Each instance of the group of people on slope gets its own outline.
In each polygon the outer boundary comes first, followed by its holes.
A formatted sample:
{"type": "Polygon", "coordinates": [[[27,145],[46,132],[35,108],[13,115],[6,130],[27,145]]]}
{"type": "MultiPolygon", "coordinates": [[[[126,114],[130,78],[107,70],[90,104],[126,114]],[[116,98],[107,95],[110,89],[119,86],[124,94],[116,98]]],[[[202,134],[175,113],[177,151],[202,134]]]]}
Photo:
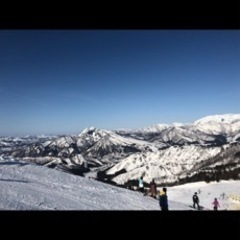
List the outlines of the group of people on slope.
{"type": "MultiPolygon", "coordinates": [[[[162,211],[164,211],[168,210],[168,201],[167,190],[165,187],[160,191],[159,196],[159,204],[162,211]]],[[[154,180],[154,178],[150,183],[149,192],[150,196],[154,198],[157,198],[157,186],[154,180]]],[[[200,209],[199,200],[199,196],[198,198],[197,192],[195,192],[192,198],[193,200],[193,208],[195,208],[200,209]]],[[[139,189],[145,196],[147,193],[148,192],[144,192],[144,183],[142,175],[139,179],[139,189]]],[[[220,205],[217,199],[218,198],[215,198],[212,204],[213,204],[214,210],[216,211],[220,205]]]]}
{"type": "MultiPolygon", "coordinates": [[[[199,200],[199,196],[198,198],[197,192],[195,192],[192,198],[193,200],[193,208],[197,207],[197,209],[200,209],[199,200]]],[[[220,205],[217,199],[218,198],[214,198],[214,201],[212,202],[213,206],[213,209],[216,211],[219,209],[217,208],[221,206],[220,205]]]]}
{"type": "MultiPolygon", "coordinates": [[[[162,211],[167,211],[168,209],[168,203],[167,190],[165,187],[160,191],[159,198],[159,204],[162,211]]],[[[154,180],[154,179],[150,182],[150,186],[149,191],[151,197],[156,198],[157,198],[157,186],[154,180]]],[[[145,195],[147,194],[145,193],[144,192],[144,185],[143,178],[142,175],[139,179],[139,190],[145,195]]]]}

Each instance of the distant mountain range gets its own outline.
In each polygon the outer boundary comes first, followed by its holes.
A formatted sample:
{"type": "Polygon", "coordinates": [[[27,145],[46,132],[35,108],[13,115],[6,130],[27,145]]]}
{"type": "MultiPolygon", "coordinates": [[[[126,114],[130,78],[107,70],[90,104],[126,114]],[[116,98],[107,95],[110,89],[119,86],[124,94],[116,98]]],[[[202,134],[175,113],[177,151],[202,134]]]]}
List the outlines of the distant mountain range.
{"type": "Polygon", "coordinates": [[[159,124],[141,129],[135,130],[118,130],[112,131],[99,129],[92,127],[83,130],[79,135],[63,136],[53,136],[49,137],[45,136],[36,137],[0,138],[0,158],[11,158],[33,162],[84,176],[98,178],[96,179],[114,184],[129,186],[128,185],[137,185],[137,179],[143,174],[145,183],[148,183],[154,178],[159,185],[170,185],[194,181],[208,181],[224,179],[240,179],[240,114],[226,114],[205,117],[192,123],[184,124],[177,123],[171,124],[159,124]]]}

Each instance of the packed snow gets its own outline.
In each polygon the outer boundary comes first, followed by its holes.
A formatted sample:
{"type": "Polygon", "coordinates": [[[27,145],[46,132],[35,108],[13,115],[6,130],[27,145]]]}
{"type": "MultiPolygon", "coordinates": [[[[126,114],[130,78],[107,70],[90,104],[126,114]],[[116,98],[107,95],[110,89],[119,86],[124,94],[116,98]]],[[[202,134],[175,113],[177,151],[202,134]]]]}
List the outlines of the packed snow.
{"type": "Polygon", "coordinates": [[[197,192],[200,201],[200,205],[205,207],[206,209],[213,210],[213,205],[212,203],[216,197],[219,202],[220,206],[219,210],[240,210],[240,181],[229,180],[229,181],[212,182],[210,183],[202,182],[190,183],[174,187],[168,188],[168,194],[170,198],[174,199],[178,202],[192,204],[192,197],[195,192],[197,192]],[[237,196],[238,200],[234,199],[235,196],[237,196]]]}
{"type": "Polygon", "coordinates": [[[34,164],[22,161],[6,160],[0,160],[0,187],[1,191],[0,200],[0,210],[159,210],[159,206],[156,200],[144,197],[139,192],[135,192],[99,182],[95,180],[74,175],[57,170],[34,164]]]}
{"type": "MultiPolygon", "coordinates": [[[[0,210],[160,210],[158,201],[148,196],[144,196],[139,192],[121,188],[100,182],[93,179],[85,178],[35,164],[22,161],[16,161],[13,159],[0,159],[0,210]]],[[[215,197],[218,197],[220,202],[220,210],[239,209],[239,203],[231,199],[230,194],[236,194],[240,195],[240,181],[223,181],[218,183],[194,183],[168,188],[169,210],[194,210],[188,206],[192,204],[192,195],[195,191],[199,191],[200,203],[207,209],[212,209],[211,203],[215,197]]]]}

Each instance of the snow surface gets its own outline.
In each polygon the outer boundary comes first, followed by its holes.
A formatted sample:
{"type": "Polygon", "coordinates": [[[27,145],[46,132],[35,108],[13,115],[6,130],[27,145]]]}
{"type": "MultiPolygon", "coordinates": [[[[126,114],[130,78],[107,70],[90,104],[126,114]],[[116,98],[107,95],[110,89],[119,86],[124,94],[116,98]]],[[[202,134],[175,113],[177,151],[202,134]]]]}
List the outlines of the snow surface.
{"type": "MultiPolygon", "coordinates": [[[[13,159],[0,159],[0,187],[1,191],[0,200],[0,210],[160,210],[158,201],[147,196],[143,196],[141,193],[117,187],[86,178],[62,172],[57,170],[34,164],[22,161],[16,161],[13,159]]],[[[169,210],[194,210],[190,207],[192,194],[200,189],[201,193],[199,194],[201,205],[205,206],[210,209],[212,209],[211,203],[214,197],[220,197],[221,193],[225,193],[225,199],[220,199],[220,210],[231,209],[240,209],[239,204],[233,201],[229,197],[229,193],[240,194],[240,181],[224,181],[217,183],[203,183],[203,182],[187,184],[181,186],[171,187],[168,188],[169,204],[169,210]]]]}
{"type": "Polygon", "coordinates": [[[176,201],[183,203],[187,203],[192,204],[192,197],[195,192],[197,192],[200,200],[200,205],[205,207],[206,209],[213,210],[213,205],[214,197],[218,199],[220,206],[219,210],[240,210],[240,202],[233,200],[231,197],[232,194],[240,196],[240,180],[235,181],[231,180],[229,181],[212,182],[210,183],[202,182],[190,183],[174,187],[168,188],[168,192],[169,198],[176,199],[176,201]]]}
{"type": "Polygon", "coordinates": [[[42,166],[29,163],[23,161],[5,160],[0,160],[0,187],[1,191],[0,200],[0,210],[159,210],[159,206],[157,201],[153,199],[144,197],[140,193],[102,183],[92,179],[85,178],[42,166]]]}

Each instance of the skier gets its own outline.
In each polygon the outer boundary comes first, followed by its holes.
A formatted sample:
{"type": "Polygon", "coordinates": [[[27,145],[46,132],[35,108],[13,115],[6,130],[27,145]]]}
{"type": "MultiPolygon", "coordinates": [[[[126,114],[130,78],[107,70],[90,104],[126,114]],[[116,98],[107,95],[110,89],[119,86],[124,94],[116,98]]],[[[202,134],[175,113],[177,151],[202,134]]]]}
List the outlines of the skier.
{"type": "Polygon", "coordinates": [[[213,203],[212,203],[214,207],[214,210],[217,211],[218,209],[219,206],[220,208],[220,205],[217,199],[218,198],[215,198],[213,203]]]}
{"type": "Polygon", "coordinates": [[[197,192],[195,192],[192,198],[193,200],[193,207],[194,209],[196,204],[198,208],[199,211],[200,208],[199,203],[199,199],[197,195],[197,192]]]}
{"type": "Polygon", "coordinates": [[[150,195],[151,197],[156,198],[157,192],[157,186],[153,178],[152,181],[150,183],[150,191],[149,189],[150,195]]]}
{"type": "Polygon", "coordinates": [[[139,189],[143,194],[144,192],[144,186],[143,177],[142,175],[139,179],[139,189]]]}
{"type": "Polygon", "coordinates": [[[168,201],[167,190],[166,188],[162,188],[164,189],[160,192],[159,203],[160,206],[162,211],[168,211],[168,201]]]}

